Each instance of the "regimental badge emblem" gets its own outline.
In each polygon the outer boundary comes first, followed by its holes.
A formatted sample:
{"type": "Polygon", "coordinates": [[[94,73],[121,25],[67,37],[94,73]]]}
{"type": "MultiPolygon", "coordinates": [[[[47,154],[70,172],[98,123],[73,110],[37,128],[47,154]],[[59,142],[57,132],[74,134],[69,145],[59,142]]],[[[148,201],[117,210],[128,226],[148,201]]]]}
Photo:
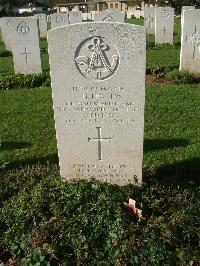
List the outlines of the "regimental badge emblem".
{"type": "Polygon", "coordinates": [[[30,32],[30,29],[28,25],[27,25],[25,21],[23,21],[17,26],[17,30],[18,34],[25,36],[26,35],[30,32]]]}
{"type": "Polygon", "coordinates": [[[63,17],[59,15],[57,16],[56,17],[56,23],[59,23],[64,22],[64,17],[63,17]]]}
{"type": "Polygon", "coordinates": [[[166,19],[168,19],[170,15],[167,9],[163,9],[161,12],[161,18],[166,19]]]}
{"type": "Polygon", "coordinates": [[[91,79],[95,81],[99,81],[107,79],[111,77],[117,71],[120,62],[120,58],[119,53],[117,47],[113,44],[107,44],[108,42],[103,38],[99,36],[95,36],[87,39],[81,43],[77,49],[75,56],[75,61],[77,68],[81,74],[83,76],[88,79],[91,79]]]}
{"type": "Polygon", "coordinates": [[[105,22],[116,22],[116,20],[110,15],[106,16],[103,20],[105,22]]]}

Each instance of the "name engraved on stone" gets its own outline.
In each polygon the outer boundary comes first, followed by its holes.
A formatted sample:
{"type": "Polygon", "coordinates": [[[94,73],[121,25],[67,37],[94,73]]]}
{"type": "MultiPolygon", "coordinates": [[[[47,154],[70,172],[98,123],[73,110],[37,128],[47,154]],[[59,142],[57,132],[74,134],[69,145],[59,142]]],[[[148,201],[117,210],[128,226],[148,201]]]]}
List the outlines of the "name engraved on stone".
{"type": "Polygon", "coordinates": [[[105,44],[105,42],[102,37],[98,36],[99,37],[92,37],[82,42],[78,48],[75,55],[75,60],[77,68],[82,75],[86,78],[91,79],[95,81],[99,81],[107,79],[111,77],[117,70],[119,66],[119,53],[117,49],[114,44],[109,45],[105,44]]]}
{"type": "Polygon", "coordinates": [[[28,62],[28,55],[30,54],[27,50],[27,48],[23,48],[26,50],[22,53],[20,54],[25,55],[25,58],[27,64],[28,62]]]}
{"type": "Polygon", "coordinates": [[[199,48],[199,54],[200,52],[200,35],[198,31],[197,32],[197,27],[195,24],[195,29],[193,34],[188,38],[188,35],[186,35],[185,42],[190,43],[193,45],[193,53],[192,58],[194,59],[195,57],[197,48],[199,48]]]}
{"type": "Polygon", "coordinates": [[[25,21],[24,21],[20,22],[20,23],[17,27],[17,31],[19,35],[23,35],[23,36],[27,35],[30,31],[30,29],[28,25],[27,25],[25,21]]]}
{"type": "Polygon", "coordinates": [[[88,137],[88,142],[97,141],[98,143],[98,160],[100,161],[104,160],[102,158],[102,142],[109,142],[111,141],[111,137],[106,138],[102,138],[101,133],[101,127],[96,127],[98,132],[98,136],[99,137],[95,138],[88,137]]]}

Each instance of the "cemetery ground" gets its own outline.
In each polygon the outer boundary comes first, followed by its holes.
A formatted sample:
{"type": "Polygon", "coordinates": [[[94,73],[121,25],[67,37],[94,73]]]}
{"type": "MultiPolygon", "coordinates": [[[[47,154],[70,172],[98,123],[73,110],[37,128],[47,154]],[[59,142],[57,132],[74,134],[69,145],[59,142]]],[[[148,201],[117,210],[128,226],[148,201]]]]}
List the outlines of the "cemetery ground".
{"type": "MultiPolygon", "coordinates": [[[[0,114],[1,118],[0,137],[0,255],[1,265],[187,265],[199,265],[200,209],[199,202],[200,146],[199,113],[200,91],[199,77],[186,73],[178,74],[180,46],[180,21],[176,20],[175,29],[174,46],[164,45],[154,46],[152,36],[148,37],[147,48],[147,76],[145,118],[143,185],[140,189],[132,186],[120,187],[94,181],[78,181],[64,182],[60,180],[53,115],[51,90],[49,84],[48,67],[48,56],[44,48],[42,56],[43,75],[30,75],[27,79],[20,75],[13,76],[12,56],[0,57],[0,99],[0,114]],[[123,203],[128,202],[129,198],[135,199],[137,208],[142,209],[143,218],[139,220],[137,216],[127,210],[123,203]]],[[[130,23],[143,23],[142,20],[129,20],[130,23]]],[[[47,48],[46,40],[42,40],[42,47],[47,48]]],[[[4,47],[1,42],[0,53],[4,54],[4,47]]]]}

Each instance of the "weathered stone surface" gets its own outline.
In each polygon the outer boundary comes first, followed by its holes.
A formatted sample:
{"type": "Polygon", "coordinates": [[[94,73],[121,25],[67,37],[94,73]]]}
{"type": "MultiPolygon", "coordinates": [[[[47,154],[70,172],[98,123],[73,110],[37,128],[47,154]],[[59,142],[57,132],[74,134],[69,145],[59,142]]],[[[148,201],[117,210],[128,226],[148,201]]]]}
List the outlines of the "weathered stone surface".
{"type": "Polygon", "coordinates": [[[159,7],[157,8],[156,9],[156,13],[155,32],[155,43],[157,44],[161,44],[166,43],[173,44],[173,39],[174,21],[174,9],[170,7],[159,7]]]}
{"type": "Polygon", "coordinates": [[[40,14],[36,14],[35,13],[34,18],[38,19],[39,23],[39,27],[40,37],[45,38],[47,37],[47,18],[46,14],[42,14],[42,13],[40,14]]]}
{"type": "Polygon", "coordinates": [[[53,13],[55,14],[51,14],[51,29],[52,29],[63,26],[68,25],[69,25],[69,17],[68,13],[53,13]]]}
{"type": "Polygon", "coordinates": [[[6,49],[7,50],[11,51],[12,49],[12,34],[11,21],[15,18],[11,17],[3,17],[1,22],[1,26],[2,40],[4,41],[6,49]]]}
{"type": "Polygon", "coordinates": [[[151,35],[155,35],[155,7],[145,7],[144,10],[144,24],[146,31],[147,34],[151,35]]]}
{"type": "Polygon", "coordinates": [[[94,21],[97,22],[102,22],[100,21],[107,22],[119,22],[123,23],[124,21],[125,16],[124,13],[123,13],[119,11],[101,11],[103,12],[98,12],[94,13],[94,21]]]}
{"type": "Polygon", "coordinates": [[[34,18],[26,18],[28,17],[21,18],[17,17],[12,19],[11,23],[12,31],[12,37],[13,35],[12,42],[13,47],[12,49],[14,65],[15,73],[20,73],[27,74],[38,73],[42,72],[41,65],[40,51],[39,42],[39,38],[38,21],[34,18]]]}
{"type": "Polygon", "coordinates": [[[81,23],[82,21],[82,12],[76,11],[71,11],[73,12],[69,12],[69,18],[70,24],[72,24],[81,23]]]}
{"type": "Polygon", "coordinates": [[[54,114],[56,127],[61,176],[65,179],[80,178],[87,179],[94,177],[102,181],[123,185],[129,183],[135,183],[134,175],[141,184],[142,176],[143,142],[144,124],[144,112],[146,40],[144,27],[122,23],[101,23],[86,23],[76,24],[52,30],[48,33],[48,39],[51,73],[53,96],[54,114]]]}
{"type": "Polygon", "coordinates": [[[195,9],[197,10],[190,10],[184,11],[183,15],[183,19],[181,43],[180,69],[183,70],[188,70],[191,72],[196,73],[200,73],[200,18],[200,9],[195,9]]]}

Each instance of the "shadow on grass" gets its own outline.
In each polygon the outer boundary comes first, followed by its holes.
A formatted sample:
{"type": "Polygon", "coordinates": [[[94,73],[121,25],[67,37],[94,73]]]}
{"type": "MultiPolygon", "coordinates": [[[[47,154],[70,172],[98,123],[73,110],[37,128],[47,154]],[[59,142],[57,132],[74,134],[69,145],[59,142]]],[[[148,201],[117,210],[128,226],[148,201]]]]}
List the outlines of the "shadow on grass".
{"type": "Polygon", "coordinates": [[[29,147],[32,146],[32,143],[26,142],[16,142],[10,141],[12,142],[1,142],[0,145],[0,151],[11,150],[20,149],[24,149],[29,147]]]}
{"type": "MultiPolygon", "coordinates": [[[[153,168],[149,167],[143,169],[143,182],[150,184],[152,180],[156,180],[160,184],[173,185],[195,185],[200,184],[200,158],[192,158],[192,159],[179,162],[171,164],[167,164],[157,168],[153,168]]],[[[48,156],[23,160],[10,162],[3,167],[2,171],[16,170],[20,169],[24,167],[32,167],[38,164],[45,166],[54,165],[58,165],[58,157],[57,152],[48,156]]],[[[162,140],[148,139],[145,140],[144,151],[148,152],[165,149],[171,149],[179,147],[185,147],[190,143],[185,139],[164,139],[162,140]]],[[[30,144],[25,143],[21,143],[21,145],[16,143],[15,148],[23,148],[30,144]]]]}
{"type": "Polygon", "coordinates": [[[54,154],[43,157],[37,158],[36,157],[34,158],[23,160],[8,162],[2,170],[15,170],[20,169],[24,167],[30,167],[38,164],[42,165],[46,166],[44,165],[55,164],[53,165],[58,164],[58,155],[59,154],[55,153],[54,154]]]}
{"type": "Polygon", "coordinates": [[[144,152],[149,152],[157,150],[167,149],[171,148],[169,149],[180,147],[185,147],[189,145],[189,141],[185,139],[145,139],[144,142],[144,152]]]}
{"type": "Polygon", "coordinates": [[[200,158],[196,157],[189,160],[185,160],[180,162],[165,165],[161,167],[154,169],[147,168],[143,169],[143,181],[149,184],[149,180],[153,178],[154,179],[160,184],[173,185],[200,185],[200,158]]]}

